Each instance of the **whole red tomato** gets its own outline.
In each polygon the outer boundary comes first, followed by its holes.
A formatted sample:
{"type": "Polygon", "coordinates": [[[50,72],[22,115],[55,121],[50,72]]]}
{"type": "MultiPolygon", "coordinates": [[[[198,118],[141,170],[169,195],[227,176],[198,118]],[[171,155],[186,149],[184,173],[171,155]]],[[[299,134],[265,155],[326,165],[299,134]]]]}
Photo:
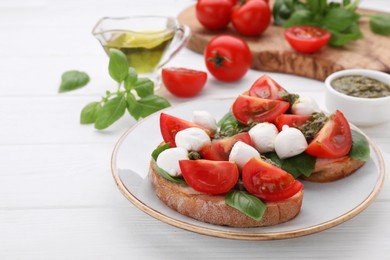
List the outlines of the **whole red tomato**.
{"type": "Polygon", "coordinates": [[[163,68],[161,73],[163,82],[167,89],[174,95],[178,97],[192,97],[198,94],[203,88],[207,80],[207,73],[202,71],[195,70],[183,68],[176,68],[170,67],[172,68],[163,68]]]}
{"type": "Polygon", "coordinates": [[[232,10],[234,4],[232,0],[198,0],[196,7],[196,16],[199,22],[206,28],[212,30],[217,30],[226,28],[230,21],[232,10]]]}
{"type": "Polygon", "coordinates": [[[271,11],[267,2],[263,0],[251,0],[243,2],[244,3],[235,7],[232,13],[232,17],[231,18],[233,26],[236,30],[236,31],[245,36],[257,36],[263,33],[268,27],[270,23],[271,19],[271,11]]]}
{"type": "Polygon", "coordinates": [[[213,38],[207,45],[205,49],[204,55],[206,66],[208,70],[213,76],[219,80],[223,81],[230,82],[236,81],[242,78],[246,73],[250,67],[252,58],[250,50],[246,42],[241,39],[240,38],[228,35],[221,35],[213,38]]]}

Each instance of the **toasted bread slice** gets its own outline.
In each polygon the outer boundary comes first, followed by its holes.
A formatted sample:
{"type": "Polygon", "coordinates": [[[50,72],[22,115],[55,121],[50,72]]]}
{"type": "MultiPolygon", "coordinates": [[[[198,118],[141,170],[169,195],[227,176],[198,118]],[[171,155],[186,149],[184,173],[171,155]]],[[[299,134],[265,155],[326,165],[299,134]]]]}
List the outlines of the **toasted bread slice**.
{"type": "Polygon", "coordinates": [[[198,220],[204,222],[212,224],[243,228],[254,227],[269,226],[274,225],[288,221],[296,217],[300,211],[302,203],[304,191],[302,190],[289,199],[278,202],[267,203],[267,208],[261,220],[257,221],[249,217],[237,210],[225,204],[224,195],[210,195],[198,192],[193,189],[186,184],[180,184],[169,181],[160,176],[156,171],[155,163],[152,159],[150,166],[150,170],[149,175],[154,188],[157,195],[166,205],[184,215],[198,220]]]}
{"type": "Polygon", "coordinates": [[[344,156],[336,159],[332,159],[318,158],[316,162],[314,171],[309,177],[303,176],[300,177],[301,179],[313,182],[329,182],[337,180],[345,177],[350,175],[366,163],[363,161],[351,159],[349,156],[344,156]]]}

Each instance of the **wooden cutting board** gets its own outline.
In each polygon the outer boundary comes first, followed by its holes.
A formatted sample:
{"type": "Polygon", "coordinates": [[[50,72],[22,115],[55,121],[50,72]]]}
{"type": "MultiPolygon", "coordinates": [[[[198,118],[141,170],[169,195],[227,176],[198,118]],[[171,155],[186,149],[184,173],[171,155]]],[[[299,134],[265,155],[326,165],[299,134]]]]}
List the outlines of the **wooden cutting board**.
{"type": "Polygon", "coordinates": [[[284,29],[278,26],[271,25],[260,37],[248,37],[240,36],[236,33],[231,25],[226,29],[218,32],[206,30],[198,21],[195,12],[195,5],[184,10],[179,14],[178,18],[180,22],[190,27],[192,34],[188,43],[187,47],[195,52],[202,53],[205,47],[210,40],[217,35],[222,34],[236,35],[244,39],[248,44],[252,53],[252,68],[263,71],[278,72],[293,74],[315,79],[323,80],[333,72],[345,69],[358,68],[364,68],[382,71],[390,73],[390,37],[383,36],[372,33],[369,28],[368,20],[361,20],[360,25],[364,39],[353,42],[342,48],[323,47],[320,51],[313,54],[302,54],[298,53],[292,49],[284,38],[283,33],[284,29]]]}

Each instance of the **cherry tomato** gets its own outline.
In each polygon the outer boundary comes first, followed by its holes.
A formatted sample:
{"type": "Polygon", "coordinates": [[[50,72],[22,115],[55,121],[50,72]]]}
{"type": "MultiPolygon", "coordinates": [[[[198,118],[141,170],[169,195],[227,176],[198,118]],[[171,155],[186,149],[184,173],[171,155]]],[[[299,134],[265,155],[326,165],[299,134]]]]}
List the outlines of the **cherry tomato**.
{"type": "Polygon", "coordinates": [[[178,97],[192,97],[198,94],[203,88],[207,80],[207,73],[202,71],[194,70],[183,68],[163,68],[162,71],[162,79],[165,86],[168,90],[170,92],[174,95],[178,97]]]}
{"type": "Polygon", "coordinates": [[[226,193],[234,187],[238,180],[239,175],[239,171],[237,166],[234,162],[224,161],[195,160],[194,160],[182,160],[178,162],[184,178],[188,185],[199,192],[203,192],[209,194],[221,194],[226,193]]]}
{"type": "Polygon", "coordinates": [[[204,55],[206,66],[208,70],[213,76],[219,80],[223,81],[230,82],[236,81],[240,79],[245,75],[249,68],[251,64],[251,53],[249,48],[247,44],[240,38],[228,35],[221,35],[213,38],[207,45],[205,49],[204,55]]]}
{"type": "Polygon", "coordinates": [[[212,137],[212,135],[211,131],[203,127],[191,122],[163,113],[161,113],[160,116],[160,129],[163,139],[165,143],[170,143],[170,147],[176,147],[175,140],[176,133],[184,129],[192,127],[197,127],[202,129],[207,132],[209,136],[212,137]]]}
{"type": "Polygon", "coordinates": [[[306,122],[312,118],[311,116],[307,116],[291,114],[280,114],[275,120],[275,124],[279,131],[282,131],[282,129],[284,125],[288,125],[289,127],[293,127],[297,128],[301,126],[306,123],[306,122]]]}
{"type": "Polygon", "coordinates": [[[297,51],[303,53],[312,53],[317,51],[327,44],[332,35],[327,31],[323,29],[317,27],[307,26],[297,26],[295,27],[291,27],[286,29],[284,33],[286,39],[293,48],[297,51]]]}
{"type": "Polygon", "coordinates": [[[287,199],[293,196],[303,188],[303,184],[296,180],[292,175],[281,169],[258,158],[251,158],[244,167],[242,173],[242,177],[243,183],[248,192],[267,202],[273,202],[287,199]]]}
{"type": "Polygon", "coordinates": [[[198,0],[196,7],[196,16],[199,22],[206,28],[212,30],[218,30],[226,28],[230,21],[232,10],[234,4],[232,0],[198,0]]]}
{"type": "Polygon", "coordinates": [[[243,132],[245,133],[240,133],[230,137],[222,138],[224,139],[215,140],[210,144],[203,147],[200,151],[200,153],[203,159],[213,160],[218,161],[228,161],[229,159],[229,155],[233,147],[236,142],[241,141],[248,144],[249,145],[253,146],[250,136],[247,132],[243,132]]]}
{"type": "Polygon", "coordinates": [[[250,0],[244,2],[244,3],[235,7],[232,13],[232,24],[236,31],[245,36],[257,36],[263,33],[268,27],[270,23],[271,19],[271,11],[267,2],[263,0],[250,0]]]}
{"type": "Polygon", "coordinates": [[[265,122],[272,122],[280,115],[286,112],[291,105],[287,102],[278,100],[266,99],[255,97],[250,96],[240,95],[233,104],[232,109],[233,114],[238,121],[243,124],[248,125],[253,122],[258,122],[256,123],[265,122]]]}
{"type": "Polygon", "coordinates": [[[249,95],[266,99],[270,99],[283,100],[279,95],[279,93],[284,92],[288,92],[275,81],[272,78],[265,74],[255,81],[249,90],[249,95]]]}
{"type": "Polygon", "coordinates": [[[352,136],[349,124],[345,117],[341,112],[337,110],[330,118],[323,127],[317,134],[307,147],[306,152],[311,155],[316,157],[325,158],[338,158],[347,155],[350,150],[352,146],[352,136]]]}

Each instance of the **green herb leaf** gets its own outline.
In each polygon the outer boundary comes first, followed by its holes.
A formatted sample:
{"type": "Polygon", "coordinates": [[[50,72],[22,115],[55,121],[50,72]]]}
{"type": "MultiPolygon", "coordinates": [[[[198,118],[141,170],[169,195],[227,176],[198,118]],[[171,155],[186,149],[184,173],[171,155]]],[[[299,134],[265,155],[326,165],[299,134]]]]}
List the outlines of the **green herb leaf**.
{"type": "Polygon", "coordinates": [[[390,35],[390,15],[373,15],[370,19],[370,27],[373,32],[377,34],[384,35],[390,35]]]}
{"type": "Polygon", "coordinates": [[[128,70],[128,73],[124,80],[124,88],[128,91],[132,89],[137,81],[138,76],[134,68],[130,67],[128,70]]]}
{"type": "Polygon", "coordinates": [[[127,93],[127,100],[126,98],[127,109],[130,115],[134,117],[134,119],[139,120],[139,119],[141,116],[142,111],[142,107],[138,105],[138,103],[135,97],[131,93],[127,93]]]}
{"type": "Polygon", "coordinates": [[[68,71],[62,74],[60,87],[59,90],[60,93],[66,92],[81,88],[82,87],[86,85],[89,81],[89,76],[84,72],[73,70],[72,71],[68,71]]]}
{"type": "Polygon", "coordinates": [[[153,95],[149,95],[149,96],[142,98],[141,99],[137,101],[137,108],[138,116],[144,118],[157,111],[170,106],[170,103],[165,99],[159,96],[153,95]]]}
{"type": "Polygon", "coordinates": [[[368,161],[370,158],[370,149],[369,144],[366,138],[359,132],[355,130],[351,130],[352,136],[352,142],[353,142],[350,152],[349,150],[349,155],[352,159],[357,160],[368,161]]]}
{"type": "Polygon", "coordinates": [[[134,90],[135,89],[139,97],[143,98],[149,96],[149,95],[153,95],[154,91],[154,82],[147,78],[139,78],[135,84],[134,90]]]}
{"type": "Polygon", "coordinates": [[[158,164],[155,164],[155,168],[157,173],[162,177],[165,179],[175,183],[186,183],[184,179],[181,177],[174,177],[170,175],[170,174],[161,168],[156,165],[158,164]]]}
{"type": "Polygon", "coordinates": [[[288,158],[284,159],[280,159],[277,155],[277,154],[273,152],[271,153],[264,154],[266,157],[270,159],[278,165],[282,169],[294,176],[294,178],[298,178],[300,175],[309,176],[310,176],[314,169],[316,161],[316,158],[304,153],[288,158]]]}
{"type": "Polygon", "coordinates": [[[297,10],[299,11],[295,11],[291,16],[283,25],[285,28],[295,26],[307,25],[308,26],[320,26],[316,23],[315,23],[313,14],[310,11],[306,10],[297,10]]]}
{"type": "Polygon", "coordinates": [[[262,218],[265,211],[267,207],[265,203],[263,202],[258,198],[252,195],[245,191],[232,190],[232,191],[228,193],[225,197],[225,203],[230,206],[238,210],[242,213],[255,220],[258,221],[262,218]]]}
{"type": "Polygon", "coordinates": [[[124,95],[122,95],[114,98],[105,102],[96,119],[95,124],[95,128],[100,130],[108,127],[116,121],[121,117],[122,117],[125,112],[126,108],[126,100],[124,95]]]}
{"type": "Polygon", "coordinates": [[[358,23],[354,23],[356,24],[352,24],[350,28],[345,32],[341,32],[329,30],[329,31],[332,35],[331,39],[329,40],[328,44],[332,46],[339,47],[347,44],[353,41],[363,38],[363,36],[360,30],[358,23]]]}
{"type": "Polygon", "coordinates": [[[108,67],[109,73],[112,78],[113,79],[119,83],[120,83],[127,77],[129,69],[129,65],[125,54],[119,50],[115,49],[110,49],[109,52],[109,57],[110,57],[109,61],[109,65],[108,67]]]}
{"type": "Polygon", "coordinates": [[[248,131],[249,127],[244,125],[237,121],[232,112],[233,111],[229,111],[228,113],[224,115],[224,117],[217,123],[220,128],[218,133],[217,136],[224,137],[229,137],[242,132],[244,131],[248,131]]]}
{"type": "Polygon", "coordinates": [[[345,32],[351,27],[351,25],[358,22],[360,16],[352,11],[341,8],[334,8],[329,10],[324,18],[323,23],[323,27],[326,29],[330,31],[345,32]]]}
{"type": "Polygon", "coordinates": [[[151,155],[154,160],[156,161],[160,153],[170,148],[170,143],[168,143],[170,142],[166,143],[158,147],[153,151],[151,155]]]}
{"type": "Polygon", "coordinates": [[[93,102],[88,104],[82,109],[80,117],[80,123],[83,124],[90,124],[95,123],[97,117],[102,108],[102,106],[100,102],[93,102]]]}

